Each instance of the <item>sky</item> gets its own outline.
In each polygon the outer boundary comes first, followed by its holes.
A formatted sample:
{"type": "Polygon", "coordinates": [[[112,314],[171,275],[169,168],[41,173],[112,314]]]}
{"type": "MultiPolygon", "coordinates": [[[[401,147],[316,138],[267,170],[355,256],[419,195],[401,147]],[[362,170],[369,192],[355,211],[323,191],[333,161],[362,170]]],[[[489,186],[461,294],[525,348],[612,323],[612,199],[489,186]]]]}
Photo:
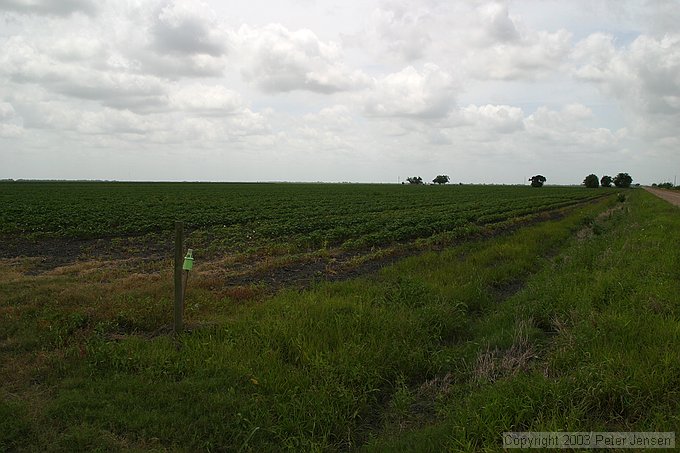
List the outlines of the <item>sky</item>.
{"type": "Polygon", "coordinates": [[[235,2],[197,0],[0,0],[0,179],[83,179],[197,181],[307,181],[396,183],[411,175],[430,180],[442,173],[450,176],[452,182],[522,184],[533,174],[545,175],[549,184],[579,184],[590,172],[601,176],[627,172],[640,184],[673,180],[680,171],[680,0],[525,0],[521,1],[353,0],[253,0],[235,2]]]}

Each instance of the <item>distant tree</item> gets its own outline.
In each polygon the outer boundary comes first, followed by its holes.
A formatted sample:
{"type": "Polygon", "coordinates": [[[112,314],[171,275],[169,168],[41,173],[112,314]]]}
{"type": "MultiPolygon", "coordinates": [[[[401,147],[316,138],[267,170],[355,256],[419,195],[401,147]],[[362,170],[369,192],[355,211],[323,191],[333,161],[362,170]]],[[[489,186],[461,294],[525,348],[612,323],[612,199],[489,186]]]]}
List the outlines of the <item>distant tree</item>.
{"type": "Polygon", "coordinates": [[[445,175],[438,175],[435,179],[434,177],[433,183],[440,184],[445,184],[449,182],[450,180],[449,176],[445,175]]]}
{"type": "Polygon", "coordinates": [[[590,174],[584,179],[583,184],[588,188],[598,188],[600,183],[598,177],[594,174],[590,174]]]}
{"type": "Polygon", "coordinates": [[[608,175],[604,175],[601,179],[600,182],[602,187],[611,187],[613,180],[613,178],[612,177],[608,175]]]}
{"type": "Polygon", "coordinates": [[[665,182],[663,183],[659,183],[657,186],[660,188],[668,189],[672,189],[674,187],[672,182],[665,182]]]}
{"type": "Polygon", "coordinates": [[[407,180],[410,184],[422,185],[423,183],[423,181],[421,177],[419,176],[417,177],[408,177],[407,180]]]}
{"type": "Polygon", "coordinates": [[[534,187],[542,187],[543,185],[547,180],[544,176],[540,175],[535,175],[530,178],[529,181],[531,181],[531,186],[534,187]]]}
{"type": "Polygon", "coordinates": [[[631,176],[627,173],[620,173],[615,177],[613,178],[613,182],[616,187],[621,188],[629,188],[633,180],[631,176]]]}

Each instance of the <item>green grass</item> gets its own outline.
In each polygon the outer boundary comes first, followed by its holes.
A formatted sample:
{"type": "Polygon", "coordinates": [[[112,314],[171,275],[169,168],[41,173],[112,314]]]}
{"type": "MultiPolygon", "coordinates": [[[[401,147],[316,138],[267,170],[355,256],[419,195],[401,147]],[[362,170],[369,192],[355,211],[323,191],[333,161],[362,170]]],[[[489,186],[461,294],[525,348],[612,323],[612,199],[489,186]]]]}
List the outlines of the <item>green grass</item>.
{"type": "Polygon", "coordinates": [[[196,328],[178,337],[138,335],[111,337],[125,322],[141,324],[140,333],[168,320],[158,315],[171,307],[158,285],[147,295],[143,280],[123,295],[91,295],[96,286],[69,290],[69,275],[52,275],[48,281],[7,274],[0,283],[1,306],[7,321],[0,328],[0,345],[7,360],[3,366],[0,447],[19,450],[320,451],[356,450],[383,451],[499,450],[502,431],[610,431],[675,431],[679,423],[680,339],[679,309],[680,255],[678,210],[642,191],[629,191],[623,204],[612,197],[574,210],[562,219],[528,226],[514,232],[404,259],[373,277],[337,283],[321,283],[302,291],[286,290],[273,297],[239,304],[197,292],[188,303],[202,305],[188,316],[196,328]]]}
{"type": "Polygon", "coordinates": [[[680,358],[677,353],[680,342],[680,241],[677,233],[680,222],[678,209],[637,190],[624,208],[595,223],[597,234],[563,249],[544,269],[529,280],[525,289],[498,307],[490,316],[478,319],[470,330],[482,347],[474,348],[478,358],[486,350],[498,351],[492,358],[499,373],[490,375],[478,360],[467,362],[464,397],[442,404],[439,420],[432,425],[419,429],[377,437],[368,449],[373,451],[424,450],[422,442],[427,438],[432,451],[447,448],[494,451],[500,447],[500,433],[507,431],[677,431],[680,426],[680,358]],[[519,355],[523,347],[531,352],[523,368],[513,368],[505,358],[519,355]],[[526,330],[529,341],[517,341],[519,328],[526,330]],[[519,327],[512,328],[518,320],[523,320],[519,327]]]}

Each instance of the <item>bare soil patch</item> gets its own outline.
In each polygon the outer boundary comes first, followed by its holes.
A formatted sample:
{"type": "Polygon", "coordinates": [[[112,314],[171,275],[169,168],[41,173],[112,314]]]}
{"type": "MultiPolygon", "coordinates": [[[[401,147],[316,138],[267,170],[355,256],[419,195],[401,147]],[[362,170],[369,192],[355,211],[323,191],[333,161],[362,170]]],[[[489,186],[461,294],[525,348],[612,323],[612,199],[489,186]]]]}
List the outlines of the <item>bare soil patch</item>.
{"type": "Polygon", "coordinates": [[[0,259],[24,257],[29,258],[40,258],[32,267],[28,274],[36,275],[80,261],[123,260],[135,259],[158,260],[171,256],[173,250],[171,239],[163,241],[145,236],[90,239],[60,238],[43,238],[39,239],[22,237],[4,236],[0,238],[0,259]]]}

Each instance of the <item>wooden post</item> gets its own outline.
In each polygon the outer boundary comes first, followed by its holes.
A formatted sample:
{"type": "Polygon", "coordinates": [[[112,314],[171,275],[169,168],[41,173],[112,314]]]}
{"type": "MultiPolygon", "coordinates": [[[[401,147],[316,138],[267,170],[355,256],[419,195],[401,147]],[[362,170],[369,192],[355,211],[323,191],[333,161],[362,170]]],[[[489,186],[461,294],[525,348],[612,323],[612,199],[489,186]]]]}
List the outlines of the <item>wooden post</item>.
{"type": "Polygon", "coordinates": [[[175,333],[181,332],[183,328],[183,293],[182,270],[183,260],[184,224],[180,221],[175,221],[175,243],[174,266],[174,329],[175,333]]]}

